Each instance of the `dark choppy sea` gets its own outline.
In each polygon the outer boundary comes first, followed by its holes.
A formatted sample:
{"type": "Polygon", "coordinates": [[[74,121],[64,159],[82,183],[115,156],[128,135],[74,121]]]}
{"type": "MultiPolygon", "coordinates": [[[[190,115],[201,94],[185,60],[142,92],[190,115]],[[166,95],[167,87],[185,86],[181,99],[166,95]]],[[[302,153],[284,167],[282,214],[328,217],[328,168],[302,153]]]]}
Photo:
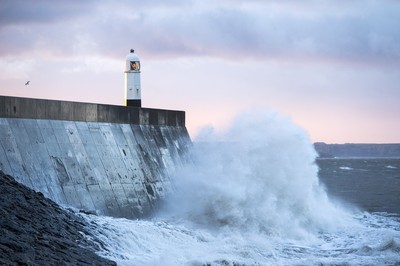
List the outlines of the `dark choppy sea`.
{"type": "Polygon", "coordinates": [[[320,159],[316,161],[320,167],[319,175],[322,183],[326,184],[328,193],[332,197],[352,204],[369,212],[385,212],[395,214],[400,214],[400,158],[337,158],[335,159],[320,159]]]}

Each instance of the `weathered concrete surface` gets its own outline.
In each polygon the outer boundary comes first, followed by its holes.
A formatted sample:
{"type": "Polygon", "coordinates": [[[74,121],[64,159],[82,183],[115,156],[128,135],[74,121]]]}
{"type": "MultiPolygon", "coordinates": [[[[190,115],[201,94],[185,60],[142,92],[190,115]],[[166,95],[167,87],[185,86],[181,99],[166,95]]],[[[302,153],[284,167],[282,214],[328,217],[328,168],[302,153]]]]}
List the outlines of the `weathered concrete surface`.
{"type": "Polygon", "coordinates": [[[172,172],[187,160],[186,154],[191,144],[190,138],[184,125],[184,112],[152,109],[146,109],[56,101],[19,98],[0,96],[0,169],[28,187],[41,192],[47,197],[61,204],[116,217],[137,218],[147,214],[156,207],[160,199],[172,190],[170,179],[172,172]],[[136,112],[139,115],[132,120],[131,114],[136,112]]]}
{"type": "Polygon", "coordinates": [[[102,214],[129,218],[138,217],[147,213],[157,204],[158,199],[162,198],[171,190],[170,173],[186,160],[184,155],[191,143],[185,127],[118,124],[91,122],[83,122],[10,118],[0,118],[0,170],[15,177],[18,181],[42,193],[46,196],[60,204],[68,205],[87,210],[95,210],[102,214]]]}
{"type": "Polygon", "coordinates": [[[54,202],[46,198],[40,193],[34,191],[18,183],[10,176],[5,175],[0,170],[0,193],[1,197],[0,206],[0,265],[116,265],[116,263],[101,257],[95,254],[103,244],[96,236],[92,235],[88,229],[90,226],[83,218],[67,210],[61,208],[54,202]]]}

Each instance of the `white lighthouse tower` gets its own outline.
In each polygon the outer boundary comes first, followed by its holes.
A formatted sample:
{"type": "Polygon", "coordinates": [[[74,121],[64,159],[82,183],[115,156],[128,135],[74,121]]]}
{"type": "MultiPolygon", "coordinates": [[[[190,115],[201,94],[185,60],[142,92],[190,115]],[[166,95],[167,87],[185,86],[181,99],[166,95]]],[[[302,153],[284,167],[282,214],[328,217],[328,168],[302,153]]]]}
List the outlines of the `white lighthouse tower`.
{"type": "Polygon", "coordinates": [[[126,58],[125,72],[125,84],[126,106],[141,107],[141,94],[140,71],[140,60],[137,54],[135,54],[132,48],[126,58]]]}

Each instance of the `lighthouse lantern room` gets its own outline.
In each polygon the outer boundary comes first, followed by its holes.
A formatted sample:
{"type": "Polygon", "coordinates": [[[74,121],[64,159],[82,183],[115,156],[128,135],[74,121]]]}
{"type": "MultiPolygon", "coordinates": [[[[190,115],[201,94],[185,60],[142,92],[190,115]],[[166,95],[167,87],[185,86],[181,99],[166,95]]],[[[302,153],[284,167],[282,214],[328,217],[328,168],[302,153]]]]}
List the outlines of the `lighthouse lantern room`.
{"type": "Polygon", "coordinates": [[[140,60],[137,54],[135,54],[132,48],[126,58],[125,73],[124,71],[125,77],[125,88],[126,106],[141,107],[141,94],[140,71],[140,60]]]}

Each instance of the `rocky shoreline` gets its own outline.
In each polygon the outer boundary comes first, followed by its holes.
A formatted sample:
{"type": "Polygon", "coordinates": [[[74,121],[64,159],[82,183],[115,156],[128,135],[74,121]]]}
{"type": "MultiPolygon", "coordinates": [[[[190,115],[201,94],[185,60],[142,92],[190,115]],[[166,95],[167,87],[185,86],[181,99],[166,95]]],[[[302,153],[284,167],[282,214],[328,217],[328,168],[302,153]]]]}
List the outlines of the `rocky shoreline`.
{"type": "Polygon", "coordinates": [[[116,263],[101,257],[94,253],[102,247],[102,242],[90,233],[87,229],[89,226],[84,219],[70,210],[66,210],[62,208],[54,202],[44,197],[42,193],[33,190],[17,182],[10,176],[0,172],[0,265],[116,265],[116,263]]]}

